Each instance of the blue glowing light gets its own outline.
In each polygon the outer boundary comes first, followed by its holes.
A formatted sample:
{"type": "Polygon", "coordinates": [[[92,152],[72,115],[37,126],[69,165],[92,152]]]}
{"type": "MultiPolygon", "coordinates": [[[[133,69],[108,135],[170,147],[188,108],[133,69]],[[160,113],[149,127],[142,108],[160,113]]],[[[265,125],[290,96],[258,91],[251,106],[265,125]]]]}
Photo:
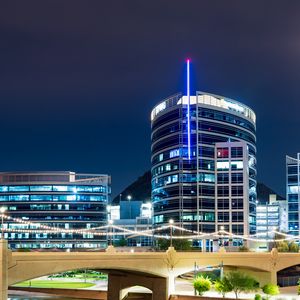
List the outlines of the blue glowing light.
{"type": "Polygon", "coordinates": [[[187,95],[188,100],[187,111],[187,122],[188,140],[188,158],[190,161],[191,155],[191,140],[190,123],[190,59],[187,59],[187,95]]]}

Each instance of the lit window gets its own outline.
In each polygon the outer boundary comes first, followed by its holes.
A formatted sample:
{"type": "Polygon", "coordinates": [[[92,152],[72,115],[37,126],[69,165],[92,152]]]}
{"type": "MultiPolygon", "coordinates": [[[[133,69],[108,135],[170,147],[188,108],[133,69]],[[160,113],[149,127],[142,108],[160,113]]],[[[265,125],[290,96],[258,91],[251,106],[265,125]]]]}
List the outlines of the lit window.
{"type": "Polygon", "coordinates": [[[29,191],[29,186],[10,186],[9,189],[9,191],[14,192],[25,191],[29,191]]]}
{"type": "Polygon", "coordinates": [[[243,161],[233,161],[232,163],[231,161],[231,166],[232,170],[243,169],[243,161]]]}
{"type": "Polygon", "coordinates": [[[8,186],[0,186],[0,192],[7,192],[8,190],[8,186]]]}
{"type": "Polygon", "coordinates": [[[170,156],[169,154],[170,158],[171,158],[180,156],[179,155],[179,149],[175,149],[170,151],[170,156]]]}
{"type": "Polygon", "coordinates": [[[217,162],[217,169],[220,170],[229,170],[229,162],[227,161],[219,161],[221,162],[217,162]]]}
{"type": "Polygon", "coordinates": [[[217,151],[217,157],[220,158],[228,158],[229,151],[228,148],[218,148],[217,151]]]}

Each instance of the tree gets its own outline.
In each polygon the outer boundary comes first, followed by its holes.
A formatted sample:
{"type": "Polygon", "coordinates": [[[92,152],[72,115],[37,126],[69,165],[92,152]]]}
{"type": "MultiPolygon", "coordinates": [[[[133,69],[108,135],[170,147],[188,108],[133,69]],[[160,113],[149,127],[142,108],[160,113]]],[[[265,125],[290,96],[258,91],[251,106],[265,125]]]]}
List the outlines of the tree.
{"type": "Polygon", "coordinates": [[[240,252],[249,252],[250,251],[248,247],[244,245],[242,246],[240,246],[239,249],[240,252]]]}
{"type": "Polygon", "coordinates": [[[299,252],[299,245],[294,242],[291,242],[289,245],[289,252],[299,252]]]}
{"type": "Polygon", "coordinates": [[[257,281],[252,277],[244,273],[237,271],[230,271],[232,272],[228,272],[225,276],[232,286],[232,290],[234,291],[236,298],[237,300],[239,295],[242,292],[248,292],[253,291],[257,289],[257,281]]]}
{"type": "Polygon", "coordinates": [[[120,240],[115,241],[115,243],[114,243],[116,247],[123,247],[127,246],[127,240],[125,238],[121,238],[120,240]]]}
{"type": "Polygon", "coordinates": [[[224,277],[224,278],[220,280],[221,279],[216,280],[214,287],[218,293],[222,294],[223,298],[225,298],[226,294],[227,293],[232,291],[233,289],[233,288],[230,282],[229,282],[227,277],[224,277]]]}
{"type": "MultiPolygon", "coordinates": [[[[277,248],[278,252],[299,252],[299,246],[294,242],[293,241],[289,243],[287,240],[283,240],[283,241],[274,242],[273,247],[277,248]]],[[[275,240],[285,239],[286,237],[285,235],[280,233],[276,233],[274,237],[275,240]]]]}
{"type": "Polygon", "coordinates": [[[202,276],[198,276],[200,277],[195,278],[193,282],[193,285],[195,289],[199,294],[200,296],[204,294],[203,293],[210,290],[211,288],[212,283],[211,283],[210,279],[202,276]]]}
{"type": "MultiPolygon", "coordinates": [[[[191,250],[192,246],[192,242],[190,240],[184,239],[174,239],[172,242],[173,246],[176,250],[187,251],[187,250],[191,250]]],[[[157,242],[158,248],[161,250],[167,250],[170,245],[170,240],[160,239],[157,242]]]]}
{"type": "Polygon", "coordinates": [[[289,246],[287,242],[288,241],[281,241],[276,243],[276,247],[279,253],[280,252],[289,252],[289,246]]]}
{"type": "Polygon", "coordinates": [[[278,295],[279,293],[279,289],[278,285],[271,284],[267,284],[263,286],[262,289],[263,292],[268,295],[268,299],[270,295],[271,296],[278,295]]]}

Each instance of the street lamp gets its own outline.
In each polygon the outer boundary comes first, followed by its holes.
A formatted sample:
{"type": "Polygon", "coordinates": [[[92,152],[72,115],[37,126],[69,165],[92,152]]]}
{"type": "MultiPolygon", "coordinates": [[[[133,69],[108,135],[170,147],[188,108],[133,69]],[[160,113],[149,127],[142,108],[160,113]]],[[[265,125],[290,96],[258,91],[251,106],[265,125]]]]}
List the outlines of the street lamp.
{"type": "Polygon", "coordinates": [[[222,224],[222,226],[220,226],[221,236],[221,246],[224,247],[223,234],[225,228],[222,224]]]}
{"type": "Polygon", "coordinates": [[[223,280],[224,278],[224,267],[223,260],[219,266],[220,268],[220,279],[223,280]]]}
{"type": "MultiPolygon", "coordinates": [[[[196,279],[197,273],[197,272],[199,269],[199,267],[195,261],[194,263],[194,279],[196,279]]],[[[194,287],[194,295],[196,296],[197,295],[196,290],[194,287]]]]}
{"type": "Polygon", "coordinates": [[[108,223],[109,223],[110,231],[110,246],[112,246],[112,230],[113,220],[110,219],[108,223]]]}
{"type": "Polygon", "coordinates": [[[172,239],[173,237],[172,232],[173,234],[172,230],[173,232],[173,228],[174,220],[172,219],[169,220],[170,228],[170,247],[173,247],[172,239]]]}
{"type": "Polygon", "coordinates": [[[0,232],[2,232],[1,237],[2,241],[4,238],[4,214],[7,209],[5,209],[7,208],[2,206],[0,209],[1,215],[1,221],[2,219],[1,223],[1,227],[2,231],[0,232]]]}
{"type": "Polygon", "coordinates": [[[131,206],[131,202],[130,202],[132,198],[132,196],[131,195],[127,195],[127,199],[129,202],[129,218],[131,219],[132,218],[132,214],[131,210],[132,210],[131,206]]]}

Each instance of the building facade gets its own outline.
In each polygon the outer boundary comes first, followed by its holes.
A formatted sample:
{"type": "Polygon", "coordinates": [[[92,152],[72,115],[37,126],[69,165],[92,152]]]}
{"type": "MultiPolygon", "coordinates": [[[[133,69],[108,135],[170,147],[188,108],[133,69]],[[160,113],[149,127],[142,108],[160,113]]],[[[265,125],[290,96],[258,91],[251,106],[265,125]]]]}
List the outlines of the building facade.
{"type": "Polygon", "coordinates": [[[246,142],[226,142],[222,143],[216,143],[215,148],[215,182],[216,186],[215,191],[216,225],[215,229],[216,231],[222,227],[226,231],[232,232],[238,234],[248,233],[250,231],[249,224],[253,223],[254,214],[250,214],[249,198],[255,197],[255,192],[253,189],[255,182],[250,179],[249,174],[249,152],[246,142]]]}
{"type": "Polygon", "coordinates": [[[113,228],[113,237],[110,241],[116,246],[120,245],[120,241],[124,242],[122,246],[137,247],[148,247],[152,246],[153,239],[152,236],[152,207],[151,203],[144,203],[141,201],[132,200],[134,201],[120,201],[119,206],[110,206],[110,215],[114,225],[122,227],[126,230],[137,231],[147,231],[148,235],[134,235],[136,234],[126,235],[122,234],[118,229],[113,228]],[[119,219],[116,213],[111,213],[119,210],[119,219]]]}
{"type": "Polygon", "coordinates": [[[255,216],[256,198],[256,119],[255,114],[250,108],[239,102],[220,96],[197,91],[195,96],[186,97],[178,94],[166,99],[153,108],[151,116],[152,133],[151,137],[152,165],[152,198],[154,214],[153,221],[155,226],[166,224],[171,218],[178,225],[200,232],[214,232],[222,226],[231,232],[241,234],[254,233],[256,224],[255,216]]]}
{"type": "Polygon", "coordinates": [[[271,231],[287,232],[288,228],[288,221],[287,204],[287,200],[277,200],[276,195],[271,194],[269,198],[269,202],[265,204],[258,204],[257,207],[256,221],[257,223],[257,232],[261,238],[274,238],[275,234],[271,231]]]}
{"type": "Polygon", "coordinates": [[[102,236],[96,236],[90,233],[85,234],[67,233],[45,233],[39,232],[35,233],[27,232],[22,233],[21,230],[31,230],[40,228],[34,225],[25,224],[15,221],[20,219],[26,222],[36,223],[60,229],[76,230],[81,229],[89,229],[105,225],[107,224],[107,204],[109,200],[111,192],[111,181],[110,176],[106,175],[92,174],[78,174],[74,172],[33,172],[27,173],[20,172],[16,173],[0,173],[0,196],[1,206],[7,209],[5,214],[12,219],[6,220],[4,225],[9,231],[5,233],[5,237],[9,242],[11,248],[84,248],[106,247],[106,235],[102,236]]]}
{"type": "Polygon", "coordinates": [[[288,230],[289,234],[295,235],[299,235],[300,217],[299,211],[300,205],[300,188],[299,190],[300,182],[300,153],[298,153],[296,158],[291,157],[286,155],[286,198],[288,202],[288,230]]]}

